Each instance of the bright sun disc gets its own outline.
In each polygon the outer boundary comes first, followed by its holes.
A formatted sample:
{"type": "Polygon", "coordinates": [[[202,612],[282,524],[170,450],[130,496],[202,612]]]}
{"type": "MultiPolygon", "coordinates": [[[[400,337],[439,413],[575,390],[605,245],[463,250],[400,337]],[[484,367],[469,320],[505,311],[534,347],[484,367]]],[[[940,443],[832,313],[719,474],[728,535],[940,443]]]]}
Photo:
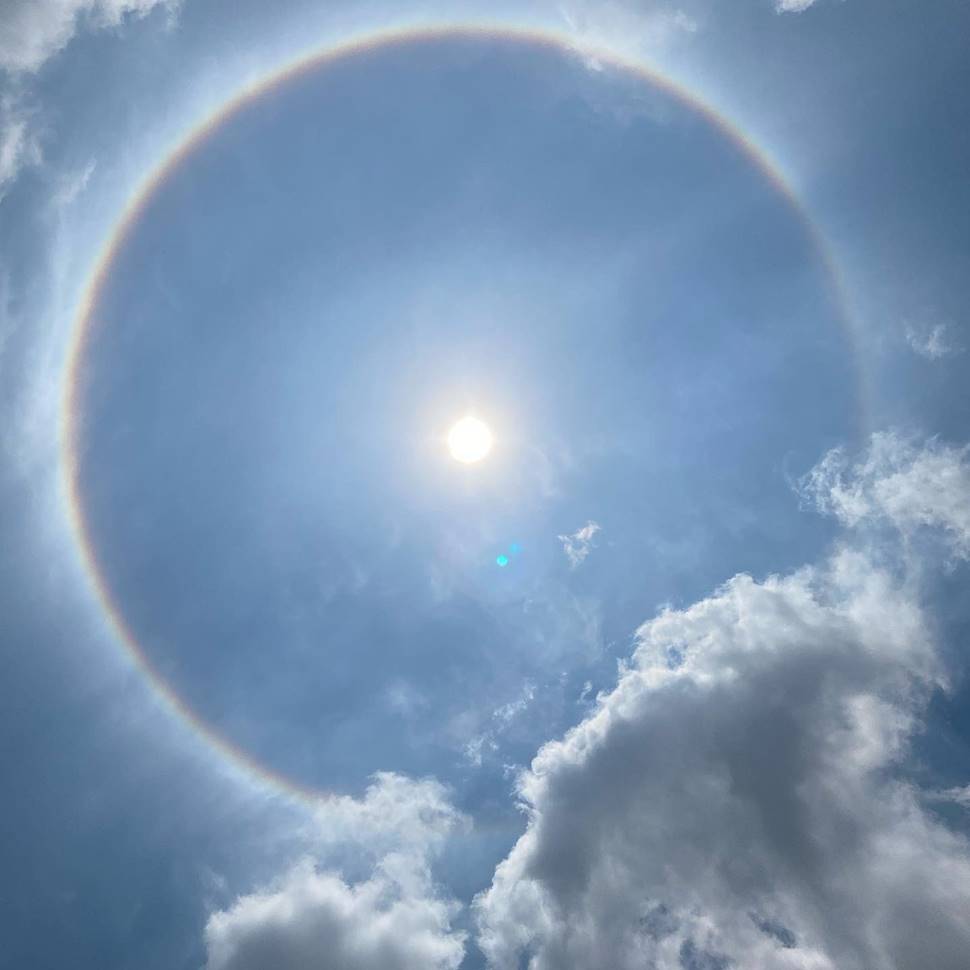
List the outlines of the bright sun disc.
{"type": "Polygon", "coordinates": [[[486,457],[492,448],[493,438],[491,431],[485,423],[474,417],[468,416],[457,422],[451,429],[448,435],[448,447],[453,458],[463,463],[475,463],[486,457]]]}

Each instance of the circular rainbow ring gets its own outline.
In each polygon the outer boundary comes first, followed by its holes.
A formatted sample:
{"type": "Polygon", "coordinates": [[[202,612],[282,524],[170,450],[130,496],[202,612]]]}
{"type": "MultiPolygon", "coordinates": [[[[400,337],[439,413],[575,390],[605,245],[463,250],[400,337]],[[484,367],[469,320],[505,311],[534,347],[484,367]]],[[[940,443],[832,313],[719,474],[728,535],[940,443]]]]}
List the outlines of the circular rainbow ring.
{"type": "Polygon", "coordinates": [[[437,40],[479,38],[540,47],[582,56],[634,75],[659,89],[706,120],[747,157],[796,215],[824,267],[853,352],[858,356],[843,283],[828,246],[785,178],[753,142],[699,98],[644,65],[601,47],[578,43],[573,37],[553,31],[486,25],[457,24],[384,30],[355,38],[298,59],[243,89],[185,136],[177,148],[156,166],[135,190],[109,234],[85,287],[71,329],[65,367],[59,426],[62,481],[71,529],[76,539],[84,569],[116,639],[170,712],[175,713],[216,752],[251,779],[306,802],[331,797],[330,792],[304,787],[261,763],[217,732],[177,694],[138,643],[100,570],[93,539],[86,518],[79,480],[80,373],[100,296],[115,260],[155,192],[166,183],[167,179],[227,121],[267,92],[299,76],[362,53],[382,48],[437,40]]]}

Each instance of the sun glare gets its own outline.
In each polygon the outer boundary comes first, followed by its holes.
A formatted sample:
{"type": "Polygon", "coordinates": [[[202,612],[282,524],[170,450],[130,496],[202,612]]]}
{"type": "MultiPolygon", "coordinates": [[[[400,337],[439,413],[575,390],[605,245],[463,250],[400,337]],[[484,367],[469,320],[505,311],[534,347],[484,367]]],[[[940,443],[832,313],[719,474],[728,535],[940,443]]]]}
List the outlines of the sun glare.
{"type": "Polygon", "coordinates": [[[457,422],[450,430],[447,440],[449,450],[453,458],[460,462],[468,464],[479,462],[487,456],[492,449],[493,437],[489,428],[483,421],[471,416],[466,416],[457,422]]]}

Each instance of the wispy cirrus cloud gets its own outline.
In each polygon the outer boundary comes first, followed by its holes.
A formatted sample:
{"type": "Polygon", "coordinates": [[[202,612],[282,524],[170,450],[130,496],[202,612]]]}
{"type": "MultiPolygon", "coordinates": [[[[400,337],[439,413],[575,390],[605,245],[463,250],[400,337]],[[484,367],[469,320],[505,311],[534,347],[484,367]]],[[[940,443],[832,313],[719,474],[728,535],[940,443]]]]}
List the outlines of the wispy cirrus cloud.
{"type": "Polygon", "coordinates": [[[568,0],[559,5],[559,13],[567,30],[579,44],[606,46],[612,50],[633,55],[665,47],[677,40],[695,33],[699,28],[699,20],[682,4],[663,2],[633,3],[623,0],[610,0],[604,3],[591,0],[568,0]]]}
{"type": "Polygon", "coordinates": [[[41,69],[49,60],[66,47],[79,30],[117,28],[129,19],[143,17],[157,8],[175,11],[182,0],[5,0],[0,6],[0,200],[20,173],[42,160],[40,132],[36,123],[36,111],[29,108],[27,94],[30,77],[41,69]]]}
{"type": "Polygon", "coordinates": [[[583,563],[593,549],[595,537],[600,530],[599,524],[591,520],[571,535],[559,535],[559,540],[572,568],[576,568],[583,563]]]}
{"type": "Polygon", "coordinates": [[[920,443],[891,432],[873,435],[868,451],[857,459],[842,449],[831,450],[800,483],[801,494],[812,502],[820,512],[834,516],[847,526],[854,527],[875,522],[888,523],[910,539],[922,530],[937,530],[957,557],[970,557],[970,447],[956,447],[934,439],[920,443]]]}
{"type": "Polygon", "coordinates": [[[931,801],[948,802],[970,810],[970,785],[962,787],[958,787],[927,793],[926,797],[931,801]]]}
{"type": "Polygon", "coordinates": [[[14,180],[21,170],[40,161],[41,156],[39,136],[33,125],[33,113],[27,108],[23,99],[15,94],[0,95],[0,201],[6,189],[14,180]]]}
{"type": "Polygon", "coordinates": [[[536,695],[536,685],[531,682],[526,682],[517,698],[494,709],[491,715],[489,727],[483,732],[474,736],[464,747],[463,752],[467,760],[476,767],[480,767],[483,760],[483,750],[494,752],[498,750],[498,739],[511,723],[529,707],[536,695]]]}
{"type": "Polygon", "coordinates": [[[911,323],[906,326],[905,335],[907,343],[916,354],[930,361],[937,361],[961,351],[952,333],[952,329],[949,324],[943,322],[927,324],[915,324],[911,323]]]}
{"type": "Polygon", "coordinates": [[[783,13],[794,13],[803,12],[815,4],[816,0],[776,0],[776,11],[783,13]]]}
{"type": "Polygon", "coordinates": [[[118,27],[126,18],[144,16],[157,7],[175,8],[181,0],[7,0],[0,8],[0,69],[12,73],[27,73],[37,71],[54,55],[65,47],[81,26],[100,28],[118,27]]]}

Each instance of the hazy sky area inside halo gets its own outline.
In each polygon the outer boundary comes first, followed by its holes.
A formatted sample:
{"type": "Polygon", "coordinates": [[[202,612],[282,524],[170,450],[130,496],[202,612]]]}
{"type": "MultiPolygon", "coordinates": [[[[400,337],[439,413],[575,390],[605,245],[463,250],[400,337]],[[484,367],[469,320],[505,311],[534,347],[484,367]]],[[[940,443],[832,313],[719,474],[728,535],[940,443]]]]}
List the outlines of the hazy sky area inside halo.
{"type": "MultiPolygon", "coordinates": [[[[410,11],[184,2],[177,8],[111,0],[58,31],[54,5],[0,7],[0,36],[27,30],[32,44],[0,44],[0,387],[5,461],[0,479],[5,786],[0,967],[330,967],[324,952],[347,947],[340,970],[479,967],[577,970],[608,955],[616,967],[728,968],[746,946],[724,895],[759,880],[730,873],[721,888],[695,887],[710,923],[651,884],[627,930],[610,925],[624,905],[582,903],[589,939],[522,929],[525,885],[567,909],[598,872],[574,832],[608,831],[645,853],[641,815],[676,828],[677,812],[591,754],[555,747],[526,783],[515,781],[542,747],[609,710],[648,740],[649,711],[669,710],[669,751],[688,766],[717,747],[676,689],[643,708],[595,699],[644,662],[635,631],[663,609],[715,611],[717,588],[737,574],[791,577],[830,561],[835,543],[864,557],[870,583],[836,579],[818,609],[836,609],[884,575],[902,579],[883,616],[912,594],[935,658],[947,668],[952,690],[898,688],[882,666],[826,659],[849,698],[871,697],[869,738],[907,735],[878,771],[932,794],[969,787],[970,718],[965,666],[967,347],[967,67],[957,38],[970,24],[961,5],[818,1],[797,13],[750,0],[731,15],[701,0],[670,6],[582,5],[521,15],[654,63],[738,125],[736,136],[645,75],[520,37],[444,35],[348,54],[277,85],[213,130],[158,187],[120,249],[98,297],[78,373],[79,485],[92,553],[114,605],[157,674],[208,729],[286,782],[339,796],[318,811],[225,758],[166,706],[106,621],[67,524],[57,447],[61,365],[85,276],[131,191],[200,111],[321,40],[413,16],[410,11]],[[450,425],[470,411],[490,423],[496,446],[478,466],[454,463],[444,442],[450,425]],[[838,448],[861,461],[850,503],[823,458],[838,448]],[[771,148],[799,203],[743,148],[742,136],[771,148]],[[277,924],[251,901],[318,900],[277,924]],[[355,946],[350,887],[368,940],[355,946]],[[611,802],[631,812],[602,822],[611,802]]],[[[830,895],[779,881],[774,896],[736,904],[761,947],[753,968],[860,966],[876,952],[841,925],[830,895]]],[[[770,816],[786,810],[783,772],[772,796],[746,789],[748,764],[774,764],[776,747],[728,714],[715,761],[764,815],[767,842],[811,843],[818,833],[770,816]]],[[[731,624],[712,620],[711,630],[666,640],[668,670],[713,682],[695,660],[731,624]]],[[[966,816],[956,795],[919,815],[954,859],[966,852],[966,816]]],[[[885,967],[947,966],[960,931],[941,915],[938,949],[913,956],[886,931],[885,967]]],[[[771,681],[744,653],[745,684],[775,684],[751,703],[802,711],[796,676],[771,681]]],[[[817,623],[796,593],[776,615],[778,643],[817,623]]],[[[688,882],[688,862],[643,856],[688,882]]],[[[712,725],[729,706],[727,687],[711,699],[712,725]]],[[[853,640],[833,619],[820,639],[853,640]]],[[[892,660],[925,687],[920,664],[892,660]]],[[[666,777],[658,754],[639,774],[666,777]]]]}
{"type": "Polygon", "coordinates": [[[726,571],[715,559],[754,545],[801,559],[813,540],[778,527],[793,501],[785,463],[804,469],[815,454],[857,432],[856,366],[829,280],[797,213],[760,170],[707,121],[634,75],[591,71],[573,55],[521,42],[461,39],[396,45],[324,67],[268,96],[220,129],[157,192],[121,254],[94,314],[96,333],[83,364],[82,488],[96,553],[140,644],[197,709],[265,761],[311,786],[359,784],[376,766],[426,773],[463,750],[495,708],[515,701],[527,682],[556,707],[627,647],[645,597],[654,604],[695,597],[726,571]],[[454,467],[440,443],[445,430],[471,408],[494,424],[498,450],[481,469],[454,467]],[[611,553],[574,578],[557,537],[592,519],[602,525],[611,553]],[[494,560],[516,541],[524,548],[511,570],[499,574],[494,560]],[[473,706],[459,689],[470,675],[479,686],[473,706]]]}

